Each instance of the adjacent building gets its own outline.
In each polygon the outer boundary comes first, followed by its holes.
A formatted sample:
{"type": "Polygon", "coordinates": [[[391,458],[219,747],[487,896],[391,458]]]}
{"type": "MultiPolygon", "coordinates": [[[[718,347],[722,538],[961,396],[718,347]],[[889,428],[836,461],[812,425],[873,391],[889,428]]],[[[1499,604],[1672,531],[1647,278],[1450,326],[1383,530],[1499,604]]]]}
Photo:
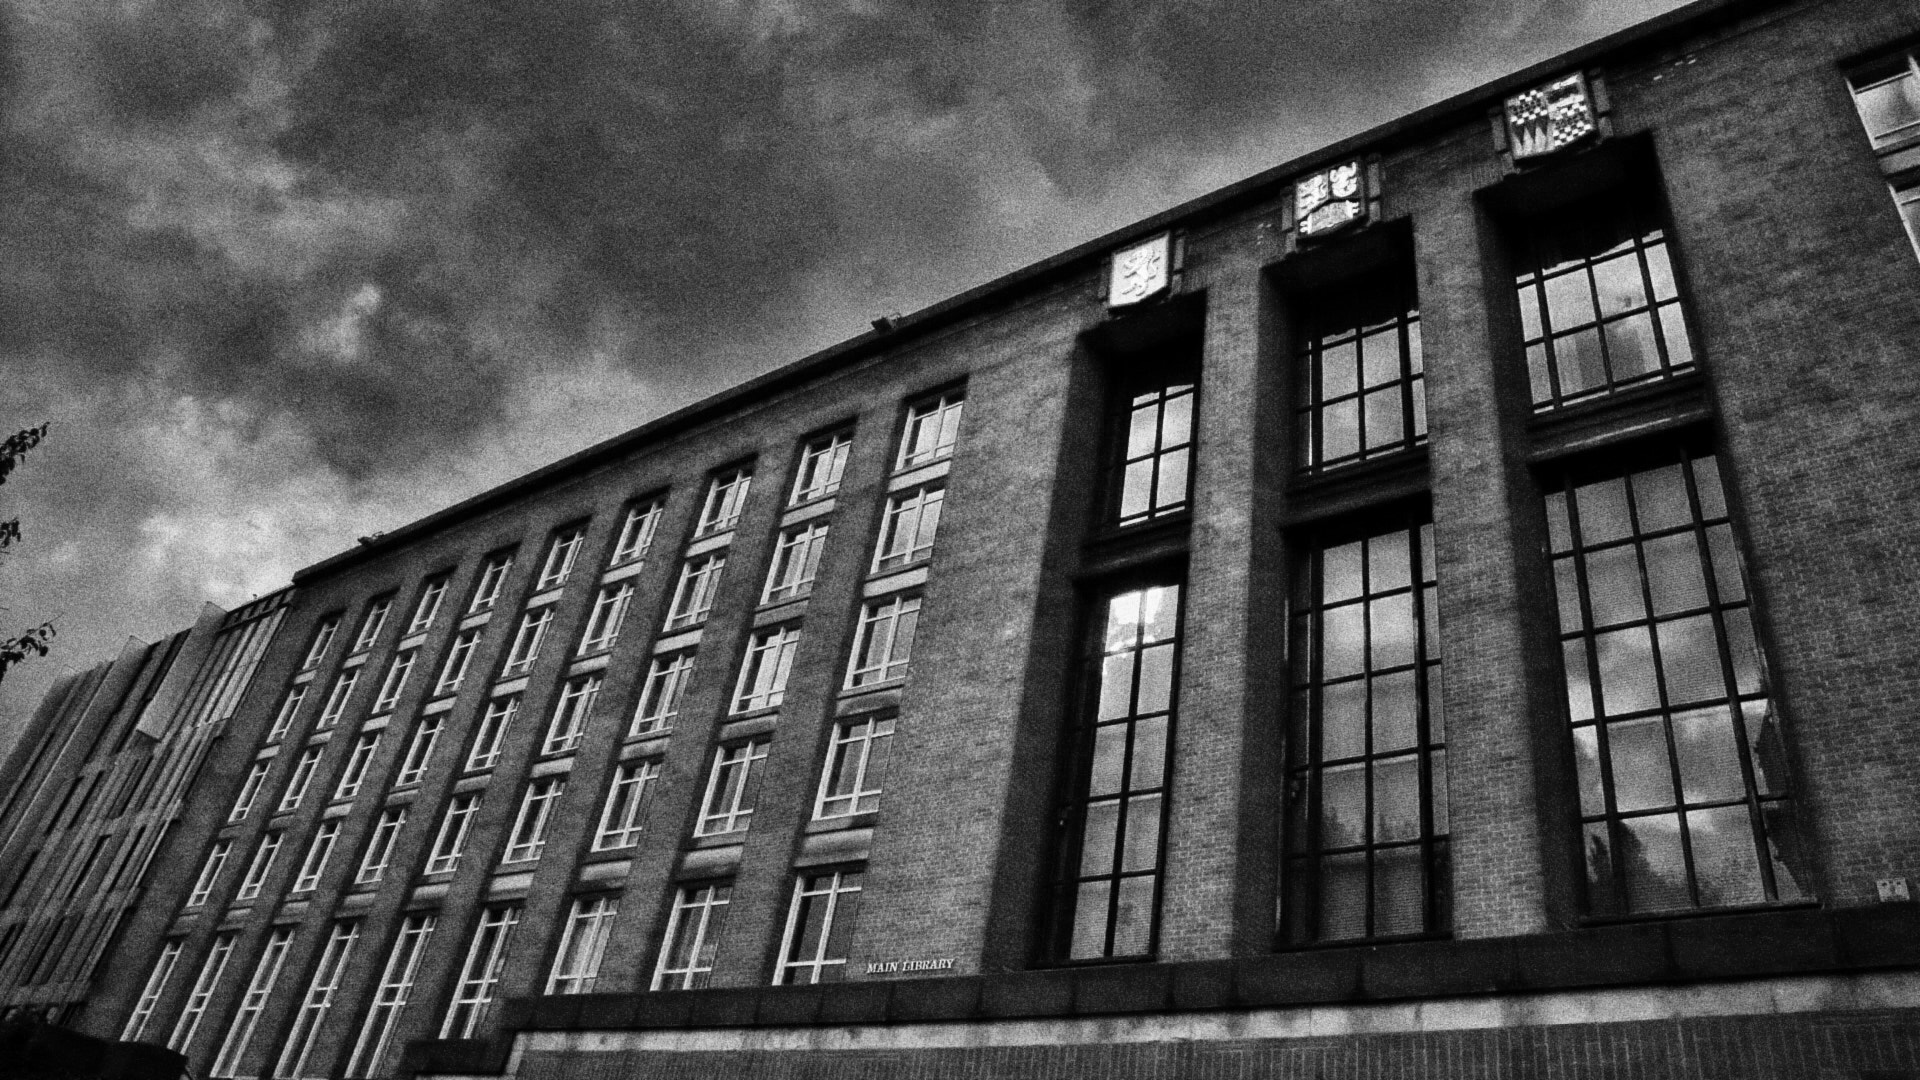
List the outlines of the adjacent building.
{"type": "Polygon", "coordinates": [[[271,634],[223,706],[139,707],[139,683],[168,684],[151,649],[56,689],[34,737],[8,814],[0,992],[100,1035],[168,1043],[211,1077],[629,1076],[1509,1076],[1894,1077],[1920,1073],[1920,607],[1920,66],[1920,2],[1707,0],[1295,161],[855,338],[306,569],[288,590],[165,648],[271,634]],[[62,790],[197,731],[187,787],[131,804],[62,790]],[[94,846],[170,821],[137,895],[91,887],[94,846]],[[167,721],[120,746],[116,717],[167,721]]]}

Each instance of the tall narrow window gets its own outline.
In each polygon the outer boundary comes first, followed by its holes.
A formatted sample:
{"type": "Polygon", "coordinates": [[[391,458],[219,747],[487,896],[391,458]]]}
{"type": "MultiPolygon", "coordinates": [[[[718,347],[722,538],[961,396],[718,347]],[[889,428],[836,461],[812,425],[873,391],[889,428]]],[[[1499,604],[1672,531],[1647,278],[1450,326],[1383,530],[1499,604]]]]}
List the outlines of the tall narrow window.
{"type": "Polygon", "coordinates": [[[664,507],[664,499],[656,498],[639,503],[629,509],[624,519],[609,565],[622,565],[645,557],[655,536],[664,507]]]}
{"type": "Polygon", "coordinates": [[[507,678],[524,674],[530,669],[537,658],[541,644],[552,621],[554,608],[550,605],[525,612],[514,636],[501,671],[501,678],[507,678]]]}
{"type": "Polygon", "coordinates": [[[691,559],[684,564],[671,601],[665,627],[669,631],[703,622],[711,610],[726,561],[726,553],[722,551],[691,559]]]}
{"type": "Polygon", "coordinates": [[[332,1005],[359,934],[358,920],[340,920],[333,924],[327,941],[291,1028],[282,1039],[282,1053],[272,1075],[285,1080],[318,1080],[326,1074],[324,1069],[309,1070],[308,1066],[324,1020],[332,1005]]]}
{"type": "Polygon", "coordinates": [[[863,874],[855,869],[804,876],[797,878],[786,925],[779,964],[774,977],[774,985],[813,984],[843,980],[859,905],[863,874]]]}
{"type": "Polygon", "coordinates": [[[787,530],[780,534],[771,563],[763,598],[764,603],[782,602],[806,596],[810,592],[818,569],[828,530],[826,522],[815,522],[787,530]]]}
{"type": "Polygon", "coordinates": [[[372,706],[371,713],[377,715],[391,712],[395,707],[417,657],[418,649],[409,649],[399,653],[393,658],[372,706]]]}
{"type": "Polygon", "coordinates": [[[1664,232],[1652,208],[1616,198],[1553,219],[1526,222],[1519,231],[1517,256],[1519,305],[1535,411],[1548,410],[1662,378],[1691,367],[1695,360],[1664,232]]]}
{"type": "Polygon", "coordinates": [[[1078,961],[1152,956],[1157,948],[1157,921],[1167,803],[1167,768],[1171,753],[1179,663],[1181,586],[1164,585],[1129,590],[1107,598],[1097,609],[1087,651],[1062,820],[1066,828],[1055,902],[1055,948],[1061,960],[1078,961]]]}
{"type": "Polygon", "coordinates": [[[654,990],[700,989],[709,985],[731,895],[731,881],[682,887],[676,895],[651,985],[654,990]]]}
{"type": "Polygon", "coordinates": [[[223,839],[214,842],[210,849],[202,870],[190,892],[185,906],[189,908],[200,906],[206,902],[229,855],[232,841],[223,839]]]}
{"type": "Polygon", "coordinates": [[[230,824],[244,820],[248,815],[254,802],[257,798],[271,765],[271,761],[255,761],[251,767],[227,819],[230,824]]]}
{"type": "Polygon", "coordinates": [[[276,742],[285,737],[300,706],[304,700],[309,684],[300,683],[289,687],[272,724],[267,738],[267,742],[276,742]]]}
{"type": "Polygon", "coordinates": [[[281,799],[276,808],[275,813],[283,813],[296,809],[302,800],[316,771],[325,747],[317,745],[305,748],[297,760],[281,799]]]}
{"type": "Polygon", "coordinates": [[[333,727],[344,713],[347,702],[357,684],[360,668],[356,667],[342,672],[336,680],[316,724],[316,730],[324,730],[333,727]]]}
{"type": "Polygon", "coordinates": [[[769,748],[769,740],[763,738],[716,749],[702,810],[695,832],[700,836],[747,830],[752,815],[769,748]]]}
{"type": "Polygon", "coordinates": [[[1753,626],[1753,613],[1715,456],[1677,453],[1629,475],[1571,474],[1546,499],[1582,817],[1589,908],[1596,915],[1678,911],[1804,899],[1810,895],[1811,879],[1793,827],[1784,735],[1753,626]]]}
{"type": "Polygon", "coordinates": [[[363,1080],[384,1074],[383,1064],[402,1015],[405,1011],[425,948],[438,920],[434,915],[413,915],[406,918],[383,973],[345,1073],[346,1077],[363,1080]]]}
{"type": "Polygon", "coordinates": [[[1424,445],[1427,437],[1424,372],[1420,322],[1411,271],[1374,274],[1305,297],[1297,306],[1300,316],[1296,427],[1300,441],[1298,467],[1310,471],[1335,468],[1424,445]]]}
{"type": "Polygon", "coordinates": [[[290,890],[290,894],[302,894],[311,892],[316,888],[331,854],[342,824],[338,818],[320,822],[290,890]]]}
{"type": "Polygon", "coordinates": [[[372,602],[363,618],[360,630],[356,637],[353,649],[355,653],[366,651],[372,648],[384,627],[393,603],[393,598],[391,594],[377,598],[372,602]]]}
{"type": "Polygon", "coordinates": [[[519,709],[522,695],[514,693],[489,700],[465,767],[469,771],[491,768],[498,762],[507,731],[519,709]]]}
{"type": "Polygon", "coordinates": [[[752,477],[751,468],[737,468],[716,475],[711,481],[695,534],[699,537],[720,533],[735,528],[744,508],[752,477]]]}
{"type": "Polygon", "coordinates": [[[272,868],[282,841],[282,831],[272,831],[264,834],[240,886],[236,894],[236,900],[251,900],[258,896],[272,868]]]}
{"type": "Polygon", "coordinates": [[[1192,460],[1196,371],[1190,362],[1139,370],[1119,380],[1115,405],[1108,491],[1113,509],[1111,520],[1124,527],[1188,509],[1192,460]]]}
{"type": "Polygon", "coordinates": [[[657,759],[624,763],[616,770],[593,843],[593,851],[612,850],[636,845],[641,835],[655,784],[661,771],[661,762],[657,759]]]}
{"type": "Polygon", "coordinates": [[[834,494],[838,490],[850,451],[852,434],[842,431],[817,438],[807,443],[803,449],[789,504],[797,505],[834,494]]]}
{"type": "Polygon", "coordinates": [[[952,391],[939,397],[916,404],[909,409],[902,435],[896,468],[902,470],[913,468],[950,457],[956,443],[964,402],[964,392],[952,391]]]}
{"type": "Polygon", "coordinates": [[[1294,589],[1297,613],[1290,631],[1293,689],[1288,783],[1286,939],[1295,944],[1446,931],[1450,924],[1446,761],[1431,525],[1414,516],[1391,528],[1314,537],[1297,567],[1294,589]]]}
{"type": "Polygon", "coordinates": [[[434,697],[450,695],[458,691],[470,665],[483,628],[474,628],[462,632],[455,638],[450,648],[434,690],[434,697]]]}
{"type": "Polygon", "coordinates": [[[385,808],[370,838],[355,877],[356,884],[372,884],[380,881],[390,860],[397,837],[406,820],[407,806],[385,808]]]}
{"type": "Polygon", "coordinates": [[[944,486],[919,487],[895,494],[889,500],[883,519],[872,570],[878,572],[890,570],[929,558],[935,541],[944,501],[944,486]]]}
{"type": "Polygon", "coordinates": [[[375,731],[361,734],[358,738],[345,766],[333,796],[334,801],[348,800],[356,797],[363,783],[369,766],[378,747],[382,732],[375,731]]]}
{"type": "Polygon", "coordinates": [[[576,994],[590,992],[594,986],[617,909],[617,898],[608,895],[574,899],[566,924],[546,990],[547,994],[576,994]]]}
{"type": "Polygon", "coordinates": [[[280,927],[273,931],[257,963],[253,974],[210,1071],[211,1077],[232,1077],[238,1074],[241,1061],[249,1048],[260,1018],[279,976],[295,932],[292,927],[280,927]]]}
{"type": "Polygon", "coordinates": [[[489,557],[476,583],[475,590],[468,606],[469,614],[490,610],[497,601],[505,580],[512,567],[513,557],[512,552],[500,552],[489,557]]]}
{"type": "Polygon", "coordinates": [[[449,873],[456,869],[469,837],[480,803],[480,792],[471,792],[453,796],[449,803],[424,870],[426,874],[449,873]]]}
{"type": "Polygon", "coordinates": [[[506,863],[533,861],[539,858],[547,841],[554,811],[564,790],[565,775],[534,779],[526,789],[502,861],[506,863]]]}
{"type": "Polygon", "coordinates": [[[430,628],[437,615],[449,584],[450,575],[442,573],[427,579],[408,625],[407,635],[423,632],[430,628]]]}
{"type": "Polygon", "coordinates": [[[916,595],[897,595],[869,603],[863,609],[856,632],[846,682],[847,689],[857,688],[904,677],[907,673],[922,599],[916,595]]]}
{"type": "Polygon", "coordinates": [[[238,935],[237,931],[226,931],[216,935],[188,997],[167,1042],[168,1049],[192,1057],[193,1042],[213,994],[221,984],[224,971],[233,951],[238,935]]]}
{"type": "Polygon", "coordinates": [[[576,677],[567,682],[557,703],[542,748],[542,754],[554,754],[570,752],[577,747],[589,723],[603,680],[603,675],[595,673],[576,677]]]}
{"type": "Polygon", "coordinates": [[[649,669],[629,735],[634,736],[666,730],[677,715],[680,702],[691,674],[695,654],[693,649],[655,656],[649,669]]]}
{"type": "Polygon", "coordinates": [[[577,651],[581,656],[613,648],[635,590],[632,582],[621,582],[602,589],[597,596],[577,651]]]}
{"type": "Polygon", "coordinates": [[[444,723],[445,713],[436,713],[420,719],[394,782],[395,789],[410,786],[421,783],[444,723]]]}
{"type": "Polygon", "coordinates": [[[836,726],[828,752],[814,814],[817,820],[877,811],[896,722],[891,715],[871,715],[846,721],[836,726]]]}
{"type": "Polygon", "coordinates": [[[802,630],[797,624],[759,631],[752,638],[743,660],[731,711],[738,713],[779,706],[783,701],[785,689],[802,630]]]}
{"type": "Polygon", "coordinates": [[[301,664],[301,670],[316,668],[323,658],[338,629],[340,617],[337,613],[322,620],[317,626],[309,648],[301,664]]]}
{"type": "Polygon", "coordinates": [[[550,544],[541,572],[536,581],[535,592],[541,592],[564,585],[571,573],[585,539],[586,528],[583,524],[564,529],[555,535],[550,544]]]}
{"type": "Polygon", "coordinates": [[[120,1041],[136,1042],[143,1040],[148,1025],[161,997],[164,993],[183,949],[184,939],[178,937],[167,939],[130,1016],[120,1035],[120,1041]]]}
{"type": "Polygon", "coordinates": [[[504,968],[508,945],[521,913],[519,904],[485,909],[474,932],[448,1012],[440,1032],[441,1039],[467,1039],[475,1037],[485,1022],[504,968]]]}

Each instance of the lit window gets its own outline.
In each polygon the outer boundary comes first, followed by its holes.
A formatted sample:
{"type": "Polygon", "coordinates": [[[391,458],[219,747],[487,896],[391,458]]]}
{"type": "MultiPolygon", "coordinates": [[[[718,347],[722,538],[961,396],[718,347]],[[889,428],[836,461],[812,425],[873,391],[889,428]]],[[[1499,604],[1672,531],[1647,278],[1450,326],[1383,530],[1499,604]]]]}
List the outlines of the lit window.
{"type": "Polygon", "coordinates": [[[430,627],[438,612],[448,587],[450,575],[440,574],[428,579],[424,586],[409,623],[408,630],[409,635],[426,631],[430,627]]]}
{"type": "Polygon", "coordinates": [[[582,655],[611,649],[619,633],[634,592],[632,582],[622,582],[602,589],[597,596],[577,652],[582,655]]]}
{"type": "Polygon", "coordinates": [[[308,687],[308,683],[299,683],[289,688],[275,717],[267,737],[267,742],[276,742],[285,737],[300,706],[304,700],[308,687]]]}
{"type": "Polygon", "coordinates": [[[230,852],[231,841],[222,839],[215,842],[210,849],[202,870],[191,890],[185,906],[189,908],[200,906],[206,902],[230,852]]]}
{"type": "Polygon", "coordinates": [[[193,986],[186,1003],[168,1039],[167,1048],[190,1057],[192,1053],[192,1045],[213,993],[221,986],[224,969],[230,959],[238,935],[238,931],[227,931],[216,935],[193,986]]]}
{"type": "Polygon", "coordinates": [[[485,1022],[497,987],[503,973],[508,945],[519,919],[521,908],[517,905],[485,909],[474,932],[454,995],[439,1036],[443,1039],[467,1039],[475,1037],[485,1022]]]}
{"type": "Polygon", "coordinates": [[[303,1079],[309,1077],[307,1065],[327,1014],[331,1009],[354,945],[359,937],[359,923],[355,919],[335,922],[290,1030],[281,1041],[283,1049],[273,1076],[303,1079]]]}
{"type": "Polygon", "coordinates": [[[1388,273],[1371,276],[1308,296],[1298,306],[1302,323],[1298,343],[1296,431],[1300,440],[1298,466],[1307,471],[1329,469],[1398,452],[1426,443],[1427,430],[1421,325],[1410,274],[1388,273]]]}
{"type": "Polygon", "coordinates": [[[284,813],[297,808],[310,784],[324,750],[324,746],[310,746],[304,749],[297,761],[275,812],[284,813]]]}
{"type": "Polygon", "coordinates": [[[1906,54],[1861,70],[1848,80],[1863,123],[1876,148],[1888,147],[1920,135],[1920,69],[1916,69],[1914,55],[1906,54]]]}
{"type": "Polygon", "coordinates": [[[165,941],[162,951],[120,1036],[120,1042],[137,1042],[143,1039],[148,1025],[160,999],[164,993],[183,949],[183,938],[170,938],[165,941]]]}
{"type": "Polygon", "coordinates": [[[546,632],[552,621],[554,610],[552,606],[545,606],[525,612],[514,636],[501,672],[503,678],[526,673],[535,661],[546,632]]]}
{"type": "Polygon", "coordinates": [[[355,641],[353,651],[358,653],[372,648],[385,624],[393,602],[393,596],[387,595],[374,600],[370,605],[363,619],[361,627],[355,641]]]}
{"type": "Polygon", "coordinates": [[[213,1077],[232,1077],[238,1074],[241,1061],[248,1049],[267,1001],[278,978],[293,937],[294,928],[282,927],[273,931],[257,963],[253,974],[209,1073],[213,1077]]]}
{"type": "Polygon", "coordinates": [[[781,705],[800,637],[800,628],[797,624],[760,631],[754,635],[744,656],[734,698],[732,712],[739,713],[781,705]]]}
{"type": "Polygon", "coordinates": [[[703,809],[695,830],[697,836],[713,835],[746,830],[749,826],[764,767],[757,767],[768,758],[769,740],[757,739],[751,741],[717,748],[703,804],[703,809]]]}
{"type": "Polygon", "coordinates": [[[904,427],[896,468],[903,470],[949,458],[956,442],[964,401],[964,392],[956,391],[911,407],[904,427]]]}
{"type": "Polygon", "coordinates": [[[239,822],[246,818],[263,784],[271,763],[270,761],[256,761],[251,767],[227,819],[229,823],[239,822]]]}
{"type": "Polygon", "coordinates": [[[468,613],[474,613],[490,610],[496,603],[505,580],[512,566],[514,555],[510,552],[501,552],[489,557],[476,584],[474,593],[468,607],[468,613]]]}
{"type": "Polygon", "coordinates": [[[1157,896],[1162,873],[1162,840],[1167,814],[1167,768],[1171,755],[1179,650],[1181,586],[1167,585],[1128,590],[1108,598],[1101,607],[1084,658],[1090,690],[1078,708],[1067,765],[1072,781],[1061,817],[1067,858],[1063,859],[1055,896],[1054,948],[1060,959],[1073,961],[1152,956],[1157,948],[1157,896]]]}
{"type": "Polygon", "coordinates": [[[709,984],[730,901],[731,883],[683,886],[676,895],[651,985],[654,990],[700,989],[709,984]]]}
{"type": "Polygon", "coordinates": [[[407,787],[421,782],[443,726],[444,714],[434,714],[420,719],[394,782],[394,788],[407,787]]]}
{"type": "Polygon", "coordinates": [[[1123,527],[1187,509],[1189,502],[1195,391],[1192,372],[1181,370],[1170,376],[1164,372],[1151,379],[1130,378],[1116,406],[1108,488],[1114,522],[1123,527]]]}
{"type": "Polygon", "coordinates": [[[824,548],[828,527],[823,521],[787,530],[780,534],[771,563],[763,597],[765,603],[781,602],[806,596],[811,590],[824,548]]]}
{"type": "Polygon", "coordinates": [[[316,888],[337,840],[341,825],[337,818],[320,822],[290,890],[290,894],[301,894],[311,892],[316,888]]]}
{"type": "Polygon", "coordinates": [[[372,706],[371,713],[377,715],[391,712],[395,707],[416,659],[418,649],[410,649],[397,654],[390,665],[372,706]]]}
{"type": "Polygon", "coordinates": [[[1535,411],[1551,409],[1671,375],[1695,363],[1664,231],[1650,210],[1617,200],[1591,205],[1574,214],[1524,224],[1517,253],[1520,314],[1535,411]]]}
{"type": "Polygon", "coordinates": [[[454,796],[449,803],[424,870],[426,874],[449,873],[456,869],[467,842],[480,802],[480,793],[464,793],[454,796]]]}
{"type": "Polygon", "coordinates": [[[750,486],[752,475],[751,469],[739,468],[716,475],[711,481],[695,534],[698,537],[724,532],[735,527],[741,515],[750,486]]]}
{"type": "Polygon", "coordinates": [[[629,509],[625,517],[609,565],[620,565],[644,558],[650,547],[657,530],[664,506],[664,499],[654,499],[635,505],[629,509]]]}
{"type": "Polygon", "coordinates": [[[554,811],[564,790],[565,776],[553,776],[534,780],[525,791],[502,862],[513,863],[537,860],[541,855],[548,837],[554,811]]]}
{"type": "Polygon", "coordinates": [[[684,565],[671,602],[665,628],[671,630],[693,625],[704,620],[711,610],[726,561],[725,552],[716,552],[705,556],[688,560],[684,565]]]}
{"type": "Polygon", "coordinates": [[[454,640],[445,661],[434,691],[435,698],[456,693],[464,679],[471,662],[481,634],[481,628],[474,628],[461,632],[454,640]]]}
{"type": "Polygon", "coordinates": [[[1589,910],[1597,915],[1679,911],[1807,899],[1812,888],[1808,867],[1797,855],[1784,734],[1753,625],[1753,612],[1715,457],[1671,454],[1663,464],[1626,474],[1565,476],[1546,502],[1581,810],[1589,910]]]}
{"type": "Polygon", "coordinates": [[[607,896],[575,899],[569,913],[546,990],[547,994],[577,994],[590,992],[594,987],[617,909],[617,898],[607,896]]]}
{"type": "Polygon", "coordinates": [[[930,557],[941,517],[944,499],[944,487],[920,487],[890,497],[883,519],[873,566],[875,572],[885,571],[910,564],[930,557]]]}
{"type": "Polygon", "coordinates": [[[521,694],[516,693],[492,699],[489,703],[478,730],[465,768],[469,771],[490,768],[498,761],[506,733],[520,706],[521,694]]]}
{"type": "Polygon", "coordinates": [[[863,609],[856,632],[846,683],[848,689],[861,687],[904,677],[908,667],[921,604],[920,596],[896,596],[868,603],[863,609]]]}
{"type": "Polygon", "coordinates": [[[536,593],[562,586],[570,575],[584,542],[587,528],[583,525],[579,525],[564,530],[554,536],[535,586],[536,593]]]}
{"type": "Polygon", "coordinates": [[[407,808],[403,806],[385,808],[372,834],[355,878],[356,884],[371,884],[380,881],[390,858],[397,837],[406,820],[407,808]]]}
{"type": "Polygon", "coordinates": [[[639,840],[661,766],[659,759],[624,763],[616,771],[593,844],[593,851],[610,850],[634,846],[639,840]]]}
{"type": "Polygon", "coordinates": [[[256,898],[262,889],[266,878],[270,873],[282,841],[282,833],[278,831],[264,833],[236,895],[236,900],[250,900],[256,898]]]}
{"type": "Polygon", "coordinates": [[[357,796],[381,737],[381,732],[376,731],[360,735],[349,757],[333,796],[334,801],[350,799],[357,796]]]}
{"type": "Polygon", "coordinates": [[[1295,585],[1296,618],[1290,631],[1293,697],[1287,848],[1286,938],[1296,944],[1446,931],[1450,923],[1446,761],[1431,525],[1403,518],[1397,529],[1315,538],[1299,565],[1295,585]]]}
{"type": "Polygon", "coordinates": [[[851,433],[842,431],[813,440],[804,447],[789,504],[796,505],[837,493],[850,451],[851,433]]]}
{"type": "Polygon", "coordinates": [[[427,942],[438,922],[435,915],[413,915],[407,917],[391,952],[345,1073],[352,1080],[365,1080],[387,1073],[383,1065],[409,998],[427,942]]]}
{"type": "Polygon", "coordinates": [[[338,629],[340,618],[337,614],[327,617],[318,624],[309,648],[301,665],[302,670],[311,669],[319,665],[338,629]]]}
{"type": "Polygon", "coordinates": [[[892,716],[869,716],[844,722],[836,727],[826,760],[814,815],[818,820],[877,810],[896,722],[892,716]]]}
{"type": "Polygon", "coordinates": [[[333,727],[345,712],[346,704],[357,684],[360,668],[356,667],[342,672],[336,679],[331,691],[315,726],[315,730],[324,730],[333,727]]]}
{"type": "Polygon", "coordinates": [[[574,678],[566,684],[555,708],[542,749],[542,754],[554,754],[567,752],[576,748],[591,718],[591,714],[604,678],[598,673],[574,678]]]}
{"type": "Polygon", "coordinates": [[[797,878],[781,949],[781,959],[773,979],[775,985],[813,984],[843,980],[857,916],[863,875],[858,871],[836,871],[797,878]]]}
{"type": "Polygon", "coordinates": [[[648,672],[629,736],[653,733],[667,729],[676,716],[693,667],[695,653],[692,649],[654,657],[648,672]]]}

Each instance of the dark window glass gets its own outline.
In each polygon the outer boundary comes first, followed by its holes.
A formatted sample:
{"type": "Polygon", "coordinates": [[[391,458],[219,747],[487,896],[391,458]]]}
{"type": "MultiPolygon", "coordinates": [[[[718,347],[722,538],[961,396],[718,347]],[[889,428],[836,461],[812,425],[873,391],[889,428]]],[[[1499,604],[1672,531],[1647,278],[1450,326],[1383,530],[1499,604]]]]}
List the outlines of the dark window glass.
{"type": "Polygon", "coordinates": [[[1425,444],[1427,436],[1424,379],[1419,317],[1412,281],[1403,274],[1367,277],[1350,286],[1311,295],[1299,305],[1303,330],[1299,338],[1300,378],[1297,419],[1300,468],[1309,471],[1336,467],[1425,444]]]}
{"type": "Polygon", "coordinates": [[[1563,661],[1577,773],[1590,910],[1597,915],[1635,914],[1806,899],[1811,885],[1790,824],[1789,782],[1781,720],[1768,692],[1765,665],[1754,631],[1753,615],[1715,458],[1675,453],[1668,463],[1623,475],[1563,478],[1546,500],[1563,661]]]}
{"type": "Polygon", "coordinates": [[[1290,716],[1285,938],[1295,944],[1446,931],[1450,923],[1446,761],[1431,526],[1420,517],[1381,531],[1312,538],[1300,560],[1294,585],[1299,607],[1290,630],[1293,700],[1290,716]]]}
{"type": "Polygon", "coordinates": [[[1135,380],[1124,390],[1116,406],[1117,430],[1112,461],[1116,473],[1112,485],[1117,524],[1127,526],[1188,509],[1195,408],[1195,372],[1182,369],[1151,380],[1135,380]]]}

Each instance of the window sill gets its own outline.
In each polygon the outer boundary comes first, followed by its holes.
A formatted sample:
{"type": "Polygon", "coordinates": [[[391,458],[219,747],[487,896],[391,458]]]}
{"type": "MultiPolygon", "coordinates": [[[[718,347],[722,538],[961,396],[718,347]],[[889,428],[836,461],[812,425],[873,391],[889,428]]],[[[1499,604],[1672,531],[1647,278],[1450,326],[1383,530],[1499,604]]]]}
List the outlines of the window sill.
{"type": "Polygon", "coordinates": [[[748,826],[724,832],[703,834],[691,837],[687,845],[688,850],[701,850],[713,848],[738,846],[742,844],[749,830],[748,826]]]}
{"type": "Polygon", "coordinates": [[[803,832],[808,835],[874,827],[878,817],[878,810],[862,812],[825,818],[814,818],[806,823],[803,832]]]}

